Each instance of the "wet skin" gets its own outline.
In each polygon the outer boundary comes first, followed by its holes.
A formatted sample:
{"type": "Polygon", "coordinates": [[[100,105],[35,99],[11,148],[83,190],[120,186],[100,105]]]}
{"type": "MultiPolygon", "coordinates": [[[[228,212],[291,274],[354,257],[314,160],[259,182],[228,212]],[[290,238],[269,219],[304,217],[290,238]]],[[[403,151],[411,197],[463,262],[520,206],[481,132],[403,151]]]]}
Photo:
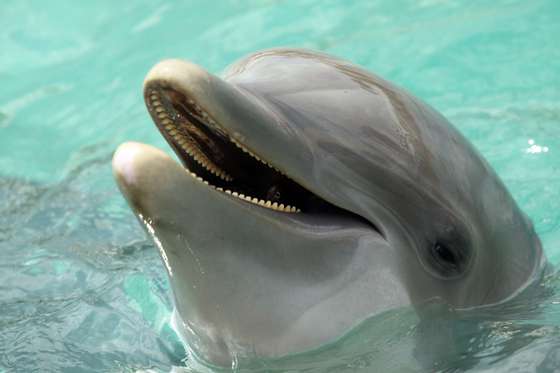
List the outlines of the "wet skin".
{"type": "Polygon", "coordinates": [[[214,364],[228,365],[238,357],[276,357],[305,351],[335,340],[366,318],[400,306],[414,305],[421,316],[423,303],[436,299],[458,310],[493,304],[509,299],[537,279],[546,265],[541,245],[529,219],[522,212],[490,166],[449,122],[432,108],[404,90],[363,69],[338,58],[306,50],[277,49],[255,53],[232,65],[220,78],[187,61],[169,60],[157,64],[146,77],[143,91],[150,114],[182,164],[149,145],[128,142],[120,146],[113,159],[114,174],[123,195],[157,246],[169,275],[175,299],[175,327],[196,354],[214,364]]]}

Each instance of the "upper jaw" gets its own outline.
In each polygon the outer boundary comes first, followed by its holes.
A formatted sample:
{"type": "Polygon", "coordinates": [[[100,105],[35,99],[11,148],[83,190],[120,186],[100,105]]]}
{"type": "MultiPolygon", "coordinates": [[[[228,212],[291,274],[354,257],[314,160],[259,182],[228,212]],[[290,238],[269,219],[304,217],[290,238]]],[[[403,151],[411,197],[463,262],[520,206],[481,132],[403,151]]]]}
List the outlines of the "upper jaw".
{"type": "MultiPolygon", "coordinates": [[[[166,88],[179,92],[189,100],[216,132],[226,136],[235,144],[256,159],[267,164],[282,173],[287,173],[286,164],[294,165],[310,157],[300,157],[296,160],[286,160],[285,157],[299,156],[304,149],[300,146],[298,152],[286,148],[286,144],[294,143],[297,137],[289,127],[287,121],[283,119],[279,113],[274,111],[260,98],[255,96],[235,84],[226,81],[189,62],[176,59],[160,61],[148,73],[144,81],[144,94],[148,108],[152,89],[166,88]]],[[[300,184],[305,185],[305,180],[300,179],[298,175],[290,174],[290,178],[296,179],[300,184]]]]}
{"type": "Polygon", "coordinates": [[[277,211],[294,213],[303,210],[309,212],[332,212],[335,208],[297,183],[269,162],[255,154],[245,143],[257,143],[261,149],[275,142],[275,137],[268,136],[265,142],[254,129],[275,127],[270,118],[260,107],[233,86],[210,74],[197,66],[184,61],[168,60],[158,64],[148,73],[144,85],[144,94],[147,108],[160,131],[189,171],[220,191],[224,192],[265,208],[270,208],[277,211]],[[242,130],[252,136],[244,136],[237,129],[242,130]],[[239,123],[243,123],[243,127],[237,128],[239,123]]]}
{"type": "Polygon", "coordinates": [[[249,139],[243,134],[242,127],[235,126],[239,123],[247,123],[248,117],[242,115],[250,114],[256,122],[261,123],[267,120],[267,114],[262,111],[236,87],[209,73],[200,67],[187,61],[175,59],[170,59],[159,62],[149,71],[144,81],[144,95],[147,103],[152,89],[159,89],[164,88],[173,90],[180,93],[191,100],[196,109],[208,116],[208,123],[214,125],[219,122],[221,126],[213,128],[220,132],[227,125],[228,134],[233,141],[237,141],[250,148],[250,144],[246,144],[249,139]]]}

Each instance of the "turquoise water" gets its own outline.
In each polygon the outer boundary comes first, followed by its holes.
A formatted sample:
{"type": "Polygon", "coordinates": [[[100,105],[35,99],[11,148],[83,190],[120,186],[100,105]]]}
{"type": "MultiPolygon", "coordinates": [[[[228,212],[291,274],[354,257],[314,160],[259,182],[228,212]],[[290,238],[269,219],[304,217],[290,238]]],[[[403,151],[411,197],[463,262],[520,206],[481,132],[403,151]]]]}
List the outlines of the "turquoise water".
{"type": "MultiPolygon", "coordinates": [[[[216,73],[244,54],[274,46],[308,47],[343,56],[409,89],[441,111],[470,139],[495,168],[524,210],[532,217],[551,263],[560,263],[560,1],[462,1],[428,0],[388,1],[139,1],[129,4],[106,1],[84,2],[5,1],[0,9],[0,203],[0,372],[169,370],[183,365],[188,372],[207,370],[189,358],[167,322],[173,305],[164,269],[151,243],[146,239],[113,182],[110,166],[112,151],[124,140],[136,140],[167,148],[148,116],[142,101],[141,88],[144,75],[153,64],[166,57],[188,58],[216,73]]],[[[253,368],[260,371],[320,372],[460,370],[489,371],[553,371],[560,368],[560,296],[545,297],[538,306],[542,312],[528,319],[514,312],[515,304],[501,311],[499,320],[489,315],[468,338],[464,353],[437,361],[429,370],[422,362],[434,352],[418,348],[424,328],[409,309],[393,311],[370,320],[340,342],[316,352],[275,361],[254,362],[253,368]]],[[[542,287],[553,292],[560,287],[560,276],[551,275],[542,287]]]]}

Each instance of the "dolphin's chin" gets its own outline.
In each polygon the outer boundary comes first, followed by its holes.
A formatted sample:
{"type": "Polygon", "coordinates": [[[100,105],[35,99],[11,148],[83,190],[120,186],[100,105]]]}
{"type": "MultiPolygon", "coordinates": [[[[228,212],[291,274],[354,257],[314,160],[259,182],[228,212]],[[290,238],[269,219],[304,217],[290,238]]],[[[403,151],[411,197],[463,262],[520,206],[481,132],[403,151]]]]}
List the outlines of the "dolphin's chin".
{"type": "Polygon", "coordinates": [[[191,175],[216,190],[260,207],[286,213],[301,213],[315,215],[332,215],[348,217],[352,216],[363,223],[365,219],[332,204],[297,183],[289,177],[289,170],[280,170],[270,161],[264,159],[232,136],[220,122],[214,118],[211,107],[203,107],[189,90],[181,86],[181,82],[158,78],[158,70],[156,65],[155,71],[148,75],[144,88],[144,96],[147,108],[155,124],[191,175]]]}

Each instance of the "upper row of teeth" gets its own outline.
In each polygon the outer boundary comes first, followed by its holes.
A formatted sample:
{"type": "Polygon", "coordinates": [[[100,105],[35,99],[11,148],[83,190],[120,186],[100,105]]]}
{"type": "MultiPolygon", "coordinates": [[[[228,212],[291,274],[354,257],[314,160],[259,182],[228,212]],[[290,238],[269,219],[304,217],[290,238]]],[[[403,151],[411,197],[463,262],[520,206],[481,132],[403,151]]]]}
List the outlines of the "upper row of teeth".
{"type": "Polygon", "coordinates": [[[258,156],[249,150],[244,146],[238,142],[238,141],[231,137],[230,138],[231,142],[232,142],[240,149],[255,159],[259,161],[265,165],[284,175],[284,173],[264,160],[263,160],[258,156]]]}
{"type": "MultiPolygon", "coordinates": [[[[151,95],[152,103],[156,112],[162,123],[167,119],[168,123],[164,125],[168,133],[172,131],[174,127],[171,120],[168,119],[167,114],[156,94],[151,95]]],[[[214,164],[205,156],[200,151],[200,157],[206,158],[206,162],[201,164],[211,172],[216,175],[227,181],[231,181],[233,179],[222,170],[214,164]]],[[[228,136],[231,141],[241,150],[262,163],[282,174],[283,172],[262,159],[233,138],[228,136]]],[[[194,107],[198,114],[202,116],[203,119],[213,127],[221,131],[214,120],[197,104],[191,99],[187,100],[192,107],[194,107]]],[[[185,149],[190,155],[194,157],[188,150],[191,149],[185,149]]],[[[179,133],[176,130],[175,133],[179,133]]],[[[170,133],[173,137],[174,135],[170,133]]]]}
{"type": "MultiPolygon", "coordinates": [[[[188,99],[188,103],[193,107],[194,107],[198,114],[202,116],[202,118],[214,128],[222,132],[221,130],[214,120],[192,99],[188,99]]],[[[282,172],[249,150],[232,137],[228,136],[229,139],[240,149],[244,152],[248,154],[255,159],[281,173],[282,172]]]]}
{"type": "Polygon", "coordinates": [[[165,109],[159,100],[157,95],[154,94],[150,96],[152,105],[157,116],[161,122],[168,134],[175,139],[176,143],[192,157],[197,162],[211,173],[218,177],[226,181],[231,181],[234,179],[215,164],[199,150],[193,142],[179,132],[173,123],[165,109]]]}

